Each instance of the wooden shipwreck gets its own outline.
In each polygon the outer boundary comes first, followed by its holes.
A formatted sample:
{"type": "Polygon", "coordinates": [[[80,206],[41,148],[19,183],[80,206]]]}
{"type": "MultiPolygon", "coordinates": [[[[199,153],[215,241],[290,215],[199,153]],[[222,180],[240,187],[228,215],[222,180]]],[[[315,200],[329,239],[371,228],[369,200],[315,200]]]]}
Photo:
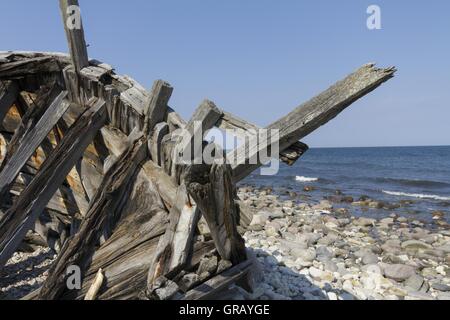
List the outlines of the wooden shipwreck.
{"type": "MultiPolygon", "coordinates": [[[[245,244],[240,234],[252,218],[240,204],[235,185],[262,164],[249,164],[248,158],[271,146],[260,143],[248,151],[244,145],[222,157],[242,160],[237,163],[227,163],[182,165],[177,163],[180,141],[175,132],[181,128],[192,134],[200,128],[193,123],[199,120],[203,133],[212,128],[237,129],[237,134],[250,135],[257,126],[221,110],[208,100],[203,101],[187,123],[168,105],[173,89],[166,81],[157,80],[149,91],[130,77],[117,75],[110,65],[88,58],[83,29],[70,29],[65,24],[70,54],[27,52],[0,52],[0,161],[0,271],[24,240],[41,242],[55,250],[58,255],[43,286],[26,298],[34,299],[215,299],[233,283],[251,291],[252,283],[252,261],[247,255],[245,244]],[[67,288],[68,268],[78,265],[82,274],[82,288],[71,290],[67,288]]],[[[354,102],[394,76],[395,68],[379,69],[369,63],[268,127],[279,130],[280,160],[291,166],[308,148],[300,140],[333,118],[354,102]]],[[[64,23],[68,17],[68,6],[78,6],[78,0],[60,0],[64,23]]],[[[212,147],[205,142],[201,148],[212,147]]]]}

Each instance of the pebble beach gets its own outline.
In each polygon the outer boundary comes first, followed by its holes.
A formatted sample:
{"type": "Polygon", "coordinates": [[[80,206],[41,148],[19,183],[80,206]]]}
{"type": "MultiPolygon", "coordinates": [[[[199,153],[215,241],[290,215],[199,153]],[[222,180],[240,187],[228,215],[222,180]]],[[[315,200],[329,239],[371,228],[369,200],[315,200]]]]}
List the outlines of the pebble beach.
{"type": "Polygon", "coordinates": [[[316,204],[309,204],[298,200],[298,196],[286,189],[286,194],[290,194],[291,199],[287,200],[268,188],[242,187],[238,193],[254,214],[249,230],[244,235],[247,245],[257,258],[259,268],[262,274],[259,284],[254,293],[245,297],[251,299],[268,300],[272,299],[283,300],[450,300],[450,233],[449,226],[442,215],[437,212],[433,214],[432,222],[420,221],[413,217],[398,216],[393,208],[390,216],[381,219],[351,216],[351,207],[377,208],[381,204],[375,200],[365,198],[354,201],[338,192],[330,197],[333,201],[323,200],[316,204]]]}

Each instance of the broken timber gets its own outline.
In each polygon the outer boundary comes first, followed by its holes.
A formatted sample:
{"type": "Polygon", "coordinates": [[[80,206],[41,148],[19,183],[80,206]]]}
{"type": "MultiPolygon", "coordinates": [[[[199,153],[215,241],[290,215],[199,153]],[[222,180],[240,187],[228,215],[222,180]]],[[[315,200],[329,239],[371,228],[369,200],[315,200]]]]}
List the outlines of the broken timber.
{"type": "MultiPolygon", "coordinates": [[[[0,193],[14,195],[12,204],[2,196],[0,206],[4,213],[0,215],[0,270],[17,249],[29,230],[35,230],[50,247],[60,250],[43,286],[26,299],[215,299],[232,284],[246,286],[252,264],[238,230],[250,222],[251,216],[244,215],[244,209],[237,197],[236,184],[259,167],[262,163],[250,164],[248,160],[262,151],[270,150],[272,141],[264,143],[256,139],[259,127],[218,108],[209,100],[204,100],[187,123],[168,105],[173,89],[167,82],[158,79],[149,91],[130,77],[117,75],[110,65],[94,60],[89,61],[83,27],[70,29],[70,16],[79,9],[77,0],[59,0],[69,47],[70,54],[27,52],[0,52],[0,147],[6,150],[0,166],[0,193]],[[204,134],[213,127],[236,130],[238,137],[251,140],[226,155],[215,144],[204,141],[204,134]],[[83,279],[81,290],[66,289],[67,267],[74,264],[81,268],[83,279]],[[200,155],[207,150],[214,152],[215,163],[207,163],[200,155]],[[200,229],[200,218],[207,226],[210,241],[200,229]],[[243,159],[237,163],[227,163],[224,159],[243,159]],[[51,219],[44,227],[40,220],[51,219]]],[[[395,68],[377,69],[370,63],[266,128],[278,130],[279,159],[290,166],[307,151],[308,146],[298,141],[332,119],[354,102],[394,76],[395,68]]]]}

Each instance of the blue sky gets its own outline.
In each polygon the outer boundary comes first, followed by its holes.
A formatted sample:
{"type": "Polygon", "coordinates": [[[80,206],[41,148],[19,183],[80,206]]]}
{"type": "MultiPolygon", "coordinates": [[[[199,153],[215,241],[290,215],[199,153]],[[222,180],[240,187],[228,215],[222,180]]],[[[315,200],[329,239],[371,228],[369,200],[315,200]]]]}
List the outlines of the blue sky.
{"type": "MultiPolygon", "coordinates": [[[[367,62],[377,62],[379,66],[398,66],[398,76],[382,87],[353,105],[336,119],[303,140],[313,147],[425,145],[450,145],[450,2],[446,0],[420,1],[349,0],[345,1],[253,0],[202,1],[198,0],[132,0],[126,1],[80,0],[90,57],[110,63],[116,67],[117,72],[131,75],[149,89],[155,79],[162,78],[176,87],[170,105],[187,119],[204,98],[209,98],[219,106],[243,118],[264,126],[277,119],[367,62]],[[382,15],[382,30],[368,30],[366,26],[367,7],[372,4],[380,5],[382,15]]],[[[57,0],[3,0],[0,4],[0,50],[68,51],[57,0]]]]}

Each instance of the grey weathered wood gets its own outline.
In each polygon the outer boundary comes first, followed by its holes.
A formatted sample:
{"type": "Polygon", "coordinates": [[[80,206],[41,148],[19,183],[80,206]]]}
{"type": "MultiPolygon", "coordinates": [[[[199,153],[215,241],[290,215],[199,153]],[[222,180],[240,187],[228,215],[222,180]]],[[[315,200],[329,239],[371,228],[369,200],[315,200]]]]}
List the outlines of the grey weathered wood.
{"type": "Polygon", "coordinates": [[[185,178],[188,186],[188,191],[197,204],[207,222],[213,239],[217,249],[222,259],[230,261],[236,264],[241,262],[246,259],[245,243],[237,231],[237,221],[239,217],[239,206],[235,204],[237,193],[232,180],[232,173],[231,166],[227,164],[214,164],[210,168],[208,173],[208,167],[204,167],[206,176],[199,174],[195,168],[189,167],[193,171],[188,171],[185,178]]]}
{"type": "Polygon", "coordinates": [[[181,129],[185,127],[187,123],[179,114],[175,112],[172,108],[168,107],[167,110],[168,111],[167,118],[167,122],[169,126],[170,132],[172,132],[178,129],[181,129]]]}
{"type": "Polygon", "coordinates": [[[63,103],[64,98],[67,96],[67,92],[63,91],[53,100],[49,106],[43,104],[37,105],[26,113],[23,119],[22,125],[16,132],[13,138],[8,151],[12,153],[7,156],[6,160],[2,165],[2,170],[0,173],[0,198],[7,192],[22,168],[35,151],[44,140],[66,111],[69,106],[69,103],[63,103]],[[42,115],[42,109],[46,110],[42,115]]]}
{"type": "Polygon", "coordinates": [[[160,122],[155,126],[152,134],[149,140],[149,149],[152,160],[158,165],[161,165],[161,144],[164,136],[166,136],[169,132],[169,126],[164,122],[160,122]]]}
{"type": "Polygon", "coordinates": [[[44,300],[53,299],[57,299],[67,290],[65,281],[67,268],[71,265],[77,265],[84,269],[99,242],[101,235],[110,232],[119,219],[134,177],[140,164],[147,157],[147,148],[145,136],[141,134],[136,137],[127,150],[115,164],[114,164],[106,175],[96,195],[92,200],[88,211],[82,222],[78,233],[71,239],[67,241],[57,259],[51,268],[49,277],[45,282],[39,294],[39,298],[44,300]]]}
{"type": "Polygon", "coordinates": [[[166,117],[167,113],[167,105],[171,96],[173,92],[173,89],[170,84],[161,80],[157,80],[153,85],[148,102],[145,106],[144,112],[145,118],[145,127],[144,132],[150,134],[153,130],[156,124],[163,122],[166,117]]]}
{"type": "Polygon", "coordinates": [[[181,185],[178,189],[176,195],[175,203],[172,207],[169,214],[169,224],[164,235],[160,239],[150,268],[148,273],[147,284],[147,294],[150,295],[153,290],[153,283],[161,276],[169,277],[178,272],[185,266],[189,255],[193,245],[193,238],[196,226],[200,217],[200,213],[195,204],[191,202],[185,186],[181,185]]]}
{"type": "Polygon", "coordinates": [[[82,21],[79,29],[75,28],[69,28],[67,23],[73,13],[70,9],[71,6],[76,6],[79,8],[78,0],[60,0],[60,8],[62,17],[70,52],[70,56],[73,64],[77,72],[78,72],[84,68],[89,66],[89,62],[87,49],[82,21]]]}
{"type": "MultiPolygon", "coordinates": [[[[223,112],[223,117],[217,122],[217,127],[223,129],[228,129],[233,130],[234,134],[239,138],[244,141],[250,138],[255,136],[259,129],[261,128],[232,114],[227,112],[223,112]]],[[[284,150],[280,150],[280,160],[287,164],[287,165],[291,166],[307,151],[309,147],[305,144],[301,142],[297,141],[291,146],[284,150]]]]}
{"type": "Polygon", "coordinates": [[[58,146],[46,160],[33,180],[22,193],[14,205],[8,210],[0,221],[0,267],[4,266],[10,256],[14,253],[27,231],[31,229],[44,208],[66,177],[69,172],[80,158],[88,145],[93,139],[96,133],[104,123],[106,119],[106,115],[103,101],[98,101],[82,115],[70,129],[58,146]]]}
{"type": "Polygon", "coordinates": [[[19,88],[16,82],[12,81],[0,81],[0,127],[8,111],[15,101],[19,93],[19,88]]]}
{"type": "Polygon", "coordinates": [[[155,186],[165,205],[169,210],[175,204],[176,200],[176,195],[178,186],[166,173],[162,168],[157,165],[152,161],[148,161],[142,166],[146,174],[151,180],[155,186]]]}
{"type": "Polygon", "coordinates": [[[204,100],[196,110],[194,114],[183,130],[179,130],[181,136],[179,141],[175,147],[174,156],[173,160],[179,164],[184,163],[190,165],[192,161],[196,164],[202,163],[203,139],[207,131],[215,125],[222,115],[222,111],[218,109],[214,103],[208,100],[204,100]]]}
{"type": "Polygon", "coordinates": [[[16,79],[27,76],[31,75],[35,75],[43,73],[48,73],[59,72],[66,66],[61,63],[59,59],[51,56],[45,56],[41,57],[27,59],[21,59],[14,61],[3,63],[0,64],[0,79],[16,79]]]}
{"type": "MultiPolygon", "coordinates": [[[[360,98],[369,93],[393,77],[396,70],[395,68],[380,69],[374,67],[374,64],[367,64],[350,75],[343,80],[338,82],[327,90],[294,110],[284,117],[267,127],[269,130],[273,129],[279,131],[279,149],[283,150],[299,140],[303,138],[338,115],[342,111],[360,98]]],[[[271,136],[269,133],[268,140],[268,144],[250,143],[250,149],[245,144],[234,150],[228,155],[230,159],[245,159],[237,163],[233,163],[233,175],[235,181],[240,181],[263,164],[259,163],[250,165],[248,160],[258,155],[265,150],[270,149],[271,136]]]]}
{"type": "Polygon", "coordinates": [[[99,81],[104,81],[106,80],[108,75],[112,72],[112,69],[106,69],[102,67],[98,66],[90,66],[84,68],[80,70],[80,76],[85,78],[96,82],[99,81]]]}
{"type": "Polygon", "coordinates": [[[195,288],[187,292],[180,300],[206,300],[211,299],[215,295],[228,287],[233,284],[234,284],[248,275],[250,271],[253,263],[249,260],[245,261],[233,267],[214,277],[195,288]]]}

